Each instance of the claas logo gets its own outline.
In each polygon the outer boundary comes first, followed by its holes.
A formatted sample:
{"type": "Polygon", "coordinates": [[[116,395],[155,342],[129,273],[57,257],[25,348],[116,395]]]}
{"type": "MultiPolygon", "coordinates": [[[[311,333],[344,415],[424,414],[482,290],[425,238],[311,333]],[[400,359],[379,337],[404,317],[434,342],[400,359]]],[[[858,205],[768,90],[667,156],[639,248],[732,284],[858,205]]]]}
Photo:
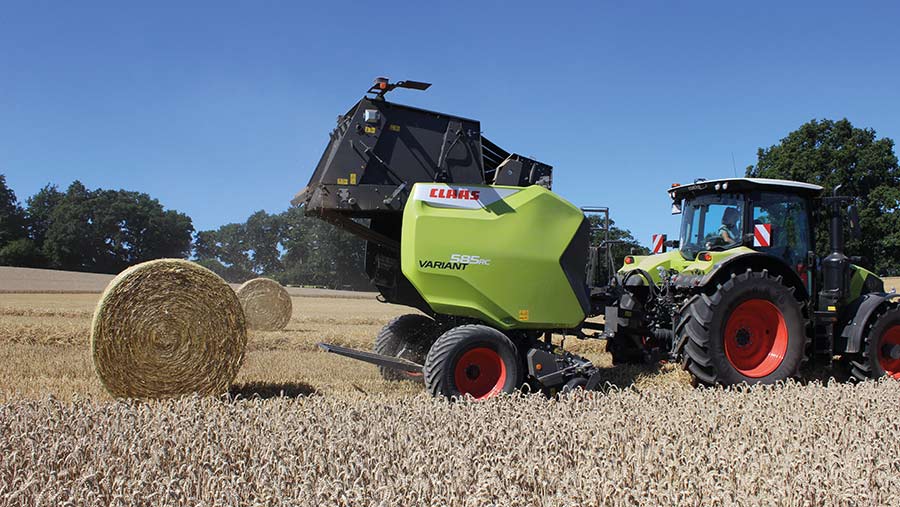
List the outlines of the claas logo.
{"type": "Polygon", "coordinates": [[[478,200],[480,195],[480,191],[476,190],[445,188],[431,188],[430,190],[429,197],[434,198],[448,199],[465,200],[478,200]]]}

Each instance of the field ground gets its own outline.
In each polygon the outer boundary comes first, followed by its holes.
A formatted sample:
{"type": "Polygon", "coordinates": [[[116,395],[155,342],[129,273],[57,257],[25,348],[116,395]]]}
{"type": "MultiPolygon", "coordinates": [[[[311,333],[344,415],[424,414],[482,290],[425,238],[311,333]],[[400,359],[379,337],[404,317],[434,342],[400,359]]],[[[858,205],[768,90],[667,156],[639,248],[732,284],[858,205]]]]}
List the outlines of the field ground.
{"type": "MultiPolygon", "coordinates": [[[[409,309],[379,303],[370,296],[321,293],[329,297],[293,296],[294,314],[285,331],[251,333],[245,362],[232,390],[238,401],[213,398],[144,403],[111,401],[94,374],[89,349],[89,327],[98,294],[0,293],[0,505],[347,505],[899,505],[900,501],[900,384],[893,382],[799,384],[746,390],[692,389],[682,370],[668,364],[656,371],[644,367],[612,368],[601,344],[567,340],[567,347],[594,360],[617,388],[556,401],[529,395],[480,403],[449,404],[427,398],[419,384],[383,382],[374,367],[322,352],[315,345],[321,341],[368,349],[380,326],[409,309]]],[[[0,272],[0,289],[10,286],[0,272]]]]}
{"type": "MultiPolygon", "coordinates": [[[[112,279],[114,275],[40,269],[0,266],[0,293],[101,293],[112,279]]],[[[335,297],[351,299],[366,298],[374,298],[376,293],[288,286],[287,291],[294,296],[323,297],[335,297]]],[[[240,284],[230,284],[236,290],[240,284]]]]}

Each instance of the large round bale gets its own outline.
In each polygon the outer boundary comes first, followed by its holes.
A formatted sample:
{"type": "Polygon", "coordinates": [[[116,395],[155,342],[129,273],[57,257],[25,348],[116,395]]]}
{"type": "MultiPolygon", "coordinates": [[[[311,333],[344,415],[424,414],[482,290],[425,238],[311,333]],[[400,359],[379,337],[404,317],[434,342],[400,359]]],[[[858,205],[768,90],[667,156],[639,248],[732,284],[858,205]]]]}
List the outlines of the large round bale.
{"type": "Polygon", "coordinates": [[[249,329],[267,331],[272,331],[284,329],[290,320],[292,313],[292,303],[291,298],[286,289],[277,282],[267,278],[254,278],[241,285],[237,291],[237,295],[243,309],[246,320],[249,329]]]}
{"type": "Polygon", "coordinates": [[[109,283],[100,300],[93,316],[91,342],[94,367],[104,387],[114,397],[155,398],[176,397],[191,393],[214,395],[226,392],[243,362],[247,339],[246,324],[239,301],[228,284],[213,272],[194,263],[177,259],[162,259],[139,264],[125,270],[109,283]]]}

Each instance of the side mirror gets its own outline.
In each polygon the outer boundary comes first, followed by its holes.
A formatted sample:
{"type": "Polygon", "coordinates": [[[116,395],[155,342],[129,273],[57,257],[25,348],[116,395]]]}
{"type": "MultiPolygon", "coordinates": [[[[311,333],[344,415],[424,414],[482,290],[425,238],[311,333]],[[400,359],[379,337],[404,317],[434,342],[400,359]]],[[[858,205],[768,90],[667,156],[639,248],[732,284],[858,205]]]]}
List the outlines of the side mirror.
{"type": "Polygon", "coordinates": [[[851,237],[856,240],[861,239],[861,230],[858,210],[856,204],[848,206],[848,213],[850,224],[851,237]]]}
{"type": "Polygon", "coordinates": [[[673,202],[671,210],[671,214],[675,215],[680,214],[682,213],[681,202],[673,202]]]}

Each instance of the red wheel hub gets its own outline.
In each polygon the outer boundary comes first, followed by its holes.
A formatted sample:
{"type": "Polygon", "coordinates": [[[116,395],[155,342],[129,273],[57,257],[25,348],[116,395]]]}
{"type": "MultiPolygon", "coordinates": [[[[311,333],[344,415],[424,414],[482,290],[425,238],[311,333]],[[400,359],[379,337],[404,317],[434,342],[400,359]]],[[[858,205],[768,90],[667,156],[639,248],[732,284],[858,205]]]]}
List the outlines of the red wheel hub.
{"type": "Polygon", "coordinates": [[[753,378],[763,377],[774,372],[783,361],[788,346],[788,332],[783,314],[773,303],[762,299],[751,299],[740,304],[733,310],[726,323],[724,341],[726,357],[732,365],[743,375],[753,378]]]}
{"type": "Polygon", "coordinates": [[[502,391],[507,379],[506,367],[501,357],[495,350],[485,347],[478,347],[465,352],[457,362],[454,371],[454,378],[457,389],[462,394],[468,394],[477,399],[484,399],[497,395],[502,391]]]}
{"type": "Polygon", "coordinates": [[[878,357],[879,363],[885,374],[895,379],[900,379],[900,325],[896,325],[887,329],[882,336],[878,349],[878,357]]]}

